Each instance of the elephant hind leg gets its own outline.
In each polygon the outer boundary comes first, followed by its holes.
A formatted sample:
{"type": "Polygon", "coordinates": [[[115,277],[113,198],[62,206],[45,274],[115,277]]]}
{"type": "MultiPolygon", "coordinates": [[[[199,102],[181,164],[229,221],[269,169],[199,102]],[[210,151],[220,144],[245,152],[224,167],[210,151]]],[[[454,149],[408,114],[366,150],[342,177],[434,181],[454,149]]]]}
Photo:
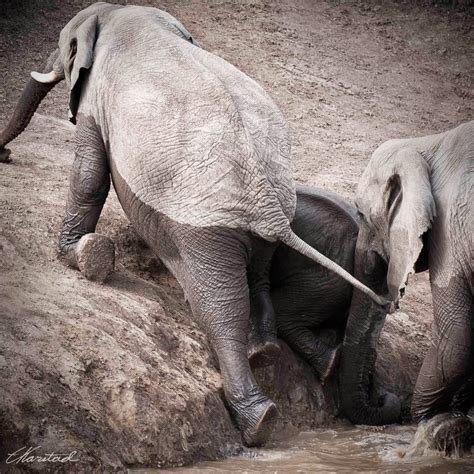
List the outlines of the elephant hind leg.
{"type": "Polygon", "coordinates": [[[247,350],[250,310],[250,302],[247,275],[248,258],[251,245],[249,236],[244,232],[227,229],[190,229],[179,225],[173,233],[178,247],[182,263],[176,276],[182,285],[195,317],[207,333],[216,352],[219,362],[227,405],[240,430],[245,444],[249,446],[257,446],[266,442],[270,435],[277,417],[277,409],[273,402],[263,394],[256,382],[251,371],[247,355],[247,350]]]}
{"type": "Polygon", "coordinates": [[[281,350],[277,337],[275,322],[275,315],[269,291],[262,291],[255,295],[251,299],[251,327],[249,336],[248,353],[249,362],[252,368],[258,368],[273,365],[279,357],[281,350]]]}

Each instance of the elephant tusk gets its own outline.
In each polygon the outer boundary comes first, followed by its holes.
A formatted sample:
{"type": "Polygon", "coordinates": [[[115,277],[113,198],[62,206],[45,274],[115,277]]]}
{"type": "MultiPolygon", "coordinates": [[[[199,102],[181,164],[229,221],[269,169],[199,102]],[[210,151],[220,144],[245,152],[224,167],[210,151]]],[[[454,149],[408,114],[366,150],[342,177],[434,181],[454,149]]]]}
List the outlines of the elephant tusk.
{"type": "Polygon", "coordinates": [[[47,73],[42,73],[34,72],[36,71],[31,72],[31,77],[38,82],[45,84],[49,84],[58,82],[63,79],[63,76],[57,73],[53,70],[51,72],[47,73]]]}
{"type": "Polygon", "coordinates": [[[387,313],[391,315],[392,314],[396,312],[399,308],[399,306],[398,302],[393,302],[392,300],[387,306],[387,313]]]}

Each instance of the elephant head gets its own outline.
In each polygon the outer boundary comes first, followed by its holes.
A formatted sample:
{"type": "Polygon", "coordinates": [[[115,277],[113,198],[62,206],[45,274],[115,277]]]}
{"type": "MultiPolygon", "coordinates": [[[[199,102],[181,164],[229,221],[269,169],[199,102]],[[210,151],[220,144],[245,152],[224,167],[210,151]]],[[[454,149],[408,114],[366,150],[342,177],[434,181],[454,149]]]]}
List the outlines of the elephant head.
{"type": "Polygon", "coordinates": [[[434,200],[431,191],[429,165],[418,151],[410,147],[398,149],[389,141],[375,152],[359,183],[356,201],[356,206],[362,221],[362,227],[368,231],[361,235],[358,245],[368,252],[372,251],[388,263],[387,280],[388,290],[392,301],[397,302],[403,294],[409,274],[413,272],[423,246],[423,235],[427,232],[436,213],[434,200]]]}
{"type": "MultiPolygon", "coordinates": [[[[95,45],[98,38],[98,31],[107,24],[107,15],[112,11],[123,8],[122,6],[99,2],[81,11],[69,21],[60,34],[58,47],[49,57],[43,69],[44,73],[32,72],[31,77],[24,89],[13,114],[5,129],[0,134],[0,161],[8,161],[9,150],[4,149],[5,145],[17,137],[27,126],[40,103],[50,90],[65,78],[69,92],[69,118],[74,124],[81,94],[81,85],[93,63],[95,45]]],[[[165,12],[152,9],[156,21],[188,41],[193,42],[193,39],[184,26],[173,17],[165,12]]]]}
{"type": "MultiPolygon", "coordinates": [[[[0,132],[0,162],[9,162],[9,158],[10,150],[5,149],[5,145],[21,134],[28,124],[41,101],[47,94],[62,78],[59,78],[45,82],[39,82],[32,76],[27,83],[17,104],[13,114],[4,130],[0,132]]],[[[50,56],[46,62],[45,70],[51,71],[59,52],[57,49],[50,56]]]]}
{"type": "Polygon", "coordinates": [[[43,69],[45,73],[32,72],[30,80],[26,85],[12,117],[7,126],[0,135],[0,153],[4,159],[8,156],[9,152],[4,149],[5,145],[18,136],[27,126],[41,101],[56,84],[66,78],[70,93],[70,117],[73,122],[79,99],[79,85],[82,71],[91,67],[99,13],[113,6],[105,4],[95,4],[77,15],[69,22],[61,32],[58,47],[49,57],[43,69]]]}
{"type": "MultiPolygon", "coordinates": [[[[360,221],[360,226],[355,255],[355,277],[380,294],[389,294],[392,301],[397,302],[403,294],[409,274],[413,272],[422,250],[424,237],[435,215],[435,204],[431,191],[429,166],[421,154],[414,149],[401,147],[395,140],[384,144],[374,153],[359,183],[356,200],[360,221]]],[[[388,424],[399,420],[400,406],[398,398],[390,393],[379,399],[371,395],[370,382],[376,356],[376,345],[385,320],[385,311],[358,291],[354,290],[350,313],[344,341],[340,379],[343,412],[355,423],[376,424],[388,424]]]]}
{"type": "Polygon", "coordinates": [[[0,154],[4,160],[10,152],[4,149],[5,145],[14,139],[25,129],[42,100],[53,87],[64,79],[68,82],[70,94],[70,117],[74,124],[74,117],[77,110],[79,95],[79,87],[82,71],[91,67],[98,22],[97,13],[113,6],[105,4],[96,4],[76,15],[65,27],[61,32],[58,47],[49,57],[44,67],[44,73],[32,72],[30,80],[26,85],[12,117],[7,126],[0,135],[0,154]]]}

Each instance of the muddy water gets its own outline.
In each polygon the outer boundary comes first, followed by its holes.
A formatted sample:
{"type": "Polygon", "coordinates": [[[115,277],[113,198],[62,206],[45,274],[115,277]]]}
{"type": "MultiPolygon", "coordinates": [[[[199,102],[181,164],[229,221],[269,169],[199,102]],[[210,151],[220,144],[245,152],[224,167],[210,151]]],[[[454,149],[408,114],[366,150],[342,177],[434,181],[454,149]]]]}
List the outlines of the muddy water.
{"type": "Polygon", "coordinates": [[[340,472],[346,473],[359,472],[394,473],[428,473],[433,474],[444,473],[474,473],[474,454],[456,459],[443,457],[437,454],[424,452],[424,455],[406,455],[415,433],[415,428],[410,426],[401,426],[389,427],[377,432],[373,428],[351,427],[328,428],[302,433],[290,439],[275,442],[264,449],[252,450],[242,455],[221,461],[199,463],[192,467],[170,470],[165,472],[178,472],[189,473],[193,472],[224,473],[228,472],[255,473],[340,472]]]}

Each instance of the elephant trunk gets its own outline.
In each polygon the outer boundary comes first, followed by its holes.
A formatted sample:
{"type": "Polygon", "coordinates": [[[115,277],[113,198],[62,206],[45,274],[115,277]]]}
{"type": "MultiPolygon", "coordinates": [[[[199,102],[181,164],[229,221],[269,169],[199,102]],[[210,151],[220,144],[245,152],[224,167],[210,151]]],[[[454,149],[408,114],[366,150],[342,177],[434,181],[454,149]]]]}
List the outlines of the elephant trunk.
{"type": "Polygon", "coordinates": [[[21,134],[30,121],[41,101],[54,86],[56,84],[45,84],[37,82],[34,78],[30,78],[24,89],[11,118],[5,129],[0,134],[0,149],[21,134]]]}
{"type": "MultiPolygon", "coordinates": [[[[383,425],[397,422],[400,417],[400,400],[394,395],[388,393],[375,401],[371,395],[371,381],[376,358],[376,346],[385,321],[386,309],[374,303],[365,295],[354,288],[350,313],[347,325],[343,344],[341,366],[339,377],[342,410],[349,420],[356,424],[383,425]]],[[[363,269],[366,264],[365,252],[356,251],[355,268],[355,276],[365,283],[374,286],[364,275],[363,269]]]]}
{"type": "MultiPolygon", "coordinates": [[[[55,73],[55,80],[46,83],[40,82],[32,77],[28,81],[15,108],[14,112],[6,127],[0,134],[0,152],[4,150],[4,146],[21,134],[29,123],[37,108],[42,100],[53,87],[65,77],[62,73],[55,73]]],[[[49,72],[56,68],[59,52],[57,49],[48,59],[45,66],[45,70],[49,72]]]]}

